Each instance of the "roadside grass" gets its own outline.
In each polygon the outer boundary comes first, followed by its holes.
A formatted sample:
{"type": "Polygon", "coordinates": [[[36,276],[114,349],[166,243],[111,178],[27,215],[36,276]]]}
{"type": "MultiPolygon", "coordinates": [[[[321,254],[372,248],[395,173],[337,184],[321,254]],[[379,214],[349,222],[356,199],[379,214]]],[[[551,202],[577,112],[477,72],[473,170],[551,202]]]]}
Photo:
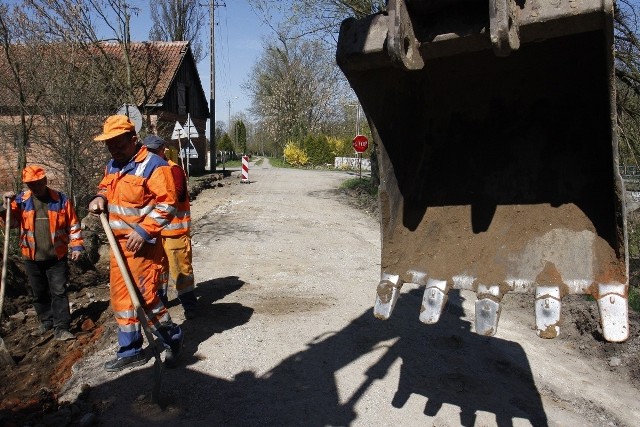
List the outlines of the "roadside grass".
{"type": "Polygon", "coordinates": [[[373,189],[371,187],[371,178],[366,176],[362,178],[352,178],[345,181],[341,184],[340,188],[350,190],[359,190],[363,193],[368,194],[373,197],[377,197],[377,188],[373,189]]]}
{"type": "Polygon", "coordinates": [[[640,312],[640,227],[640,217],[637,212],[633,212],[627,216],[628,245],[629,257],[629,284],[628,303],[630,308],[636,312],[640,312]]]}
{"type": "Polygon", "coordinates": [[[360,209],[377,218],[379,210],[377,188],[372,188],[370,176],[361,178],[352,178],[348,179],[341,184],[339,188],[347,194],[351,203],[360,209]]]}
{"type": "Polygon", "coordinates": [[[269,157],[268,159],[270,164],[274,167],[283,168],[292,168],[293,166],[285,162],[283,158],[281,157],[269,157]]]}
{"type": "Polygon", "coordinates": [[[640,291],[637,287],[631,286],[629,288],[628,302],[631,309],[637,312],[640,312],[640,291]]]}

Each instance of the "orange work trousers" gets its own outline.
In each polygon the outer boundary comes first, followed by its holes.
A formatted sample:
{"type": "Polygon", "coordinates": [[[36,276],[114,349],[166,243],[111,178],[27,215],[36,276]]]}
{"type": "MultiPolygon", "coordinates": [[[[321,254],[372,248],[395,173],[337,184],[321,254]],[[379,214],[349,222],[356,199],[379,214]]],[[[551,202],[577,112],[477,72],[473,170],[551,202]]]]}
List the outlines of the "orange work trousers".
{"type": "MultiPolygon", "coordinates": [[[[172,324],[169,314],[157,294],[161,281],[162,266],[164,262],[164,252],[159,240],[156,244],[145,243],[141,249],[135,254],[125,249],[126,239],[119,239],[118,243],[133,282],[136,288],[140,302],[149,320],[149,327],[156,335],[161,328],[172,324]]],[[[118,357],[126,357],[136,355],[142,351],[143,337],[142,331],[123,277],[118,266],[116,259],[112,251],[110,258],[110,296],[111,304],[118,326],[118,340],[120,348],[118,352],[118,357]]]]}

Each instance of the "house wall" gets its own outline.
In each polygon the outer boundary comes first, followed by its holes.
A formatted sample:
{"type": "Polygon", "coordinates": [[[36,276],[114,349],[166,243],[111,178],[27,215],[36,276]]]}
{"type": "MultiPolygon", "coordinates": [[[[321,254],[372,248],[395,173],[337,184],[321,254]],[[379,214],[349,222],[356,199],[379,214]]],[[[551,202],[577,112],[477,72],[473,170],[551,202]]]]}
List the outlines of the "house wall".
{"type": "Polygon", "coordinates": [[[184,127],[189,115],[196,128],[200,137],[190,139],[198,154],[198,159],[191,158],[189,162],[189,173],[198,175],[205,172],[207,154],[206,121],[209,116],[208,102],[204,95],[197,71],[191,55],[187,54],[179,68],[170,87],[163,101],[162,111],[153,111],[158,116],[156,128],[156,133],[166,141],[168,145],[178,149],[180,144],[184,147],[187,142],[183,140],[170,140],[176,121],[184,127]]]}

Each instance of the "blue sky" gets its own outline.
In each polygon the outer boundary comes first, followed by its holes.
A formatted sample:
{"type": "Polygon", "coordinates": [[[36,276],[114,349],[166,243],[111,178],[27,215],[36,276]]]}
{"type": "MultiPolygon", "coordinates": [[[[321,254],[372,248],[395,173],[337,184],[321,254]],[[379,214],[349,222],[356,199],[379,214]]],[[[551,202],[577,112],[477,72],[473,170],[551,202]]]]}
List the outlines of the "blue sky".
{"type": "MultiPolygon", "coordinates": [[[[270,36],[274,33],[256,14],[245,0],[217,0],[217,3],[225,3],[226,7],[216,7],[215,12],[215,77],[216,81],[215,92],[215,111],[216,121],[228,121],[230,113],[232,119],[239,111],[249,114],[250,100],[247,93],[241,87],[248,79],[249,73],[252,67],[262,53],[262,41],[264,36],[270,36]]],[[[131,20],[132,39],[138,41],[147,40],[151,24],[149,16],[149,5],[148,0],[131,1],[131,3],[142,10],[138,16],[133,16],[131,20]]],[[[197,66],[207,100],[210,96],[210,53],[209,39],[210,30],[207,24],[203,36],[204,48],[206,55],[197,66]]],[[[208,23],[208,8],[204,7],[206,11],[208,23]]],[[[205,4],[206,0],[200,3],[205,4]]]]}

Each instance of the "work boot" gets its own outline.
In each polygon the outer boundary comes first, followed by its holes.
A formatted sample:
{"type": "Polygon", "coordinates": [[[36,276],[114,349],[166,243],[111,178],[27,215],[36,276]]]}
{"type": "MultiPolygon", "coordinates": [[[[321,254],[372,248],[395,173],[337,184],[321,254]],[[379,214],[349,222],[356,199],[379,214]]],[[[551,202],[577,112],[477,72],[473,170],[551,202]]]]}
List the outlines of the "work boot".
{"type": "Polygon", "coordinates": [[[31,336],[41,336],[43,335],[52,329],[53,329],[53,323],[51,322],[43,322],[38,325],[38,326],[32,333],[31,331],[31,336]]]}
{"type": "Polygon", "coordinates": [[[76,338],[71,332],[66,329],[56,329],[55,332],[54,336],[56,340],[63,341],[72,340],[76,338]]]}
{"type": "Polygon", "coordinates": [[[147,363],[148,359],[144,351],[143,351],[135,355],[126,357],[118,357],[105,363],[104,367],[107,372],[116,372],[121,370],[127,367],[131,368],[134,367],[141,366],[147,363]]]}
{"type": "Polygon", "coordinates": [[[180,358],[182,354],[183,347],[184,335],[181,334],[179,340],[166,349],[165,354],[165,359],[164,363],[167,368],[173,368],[177,367],[180,358]]]}

